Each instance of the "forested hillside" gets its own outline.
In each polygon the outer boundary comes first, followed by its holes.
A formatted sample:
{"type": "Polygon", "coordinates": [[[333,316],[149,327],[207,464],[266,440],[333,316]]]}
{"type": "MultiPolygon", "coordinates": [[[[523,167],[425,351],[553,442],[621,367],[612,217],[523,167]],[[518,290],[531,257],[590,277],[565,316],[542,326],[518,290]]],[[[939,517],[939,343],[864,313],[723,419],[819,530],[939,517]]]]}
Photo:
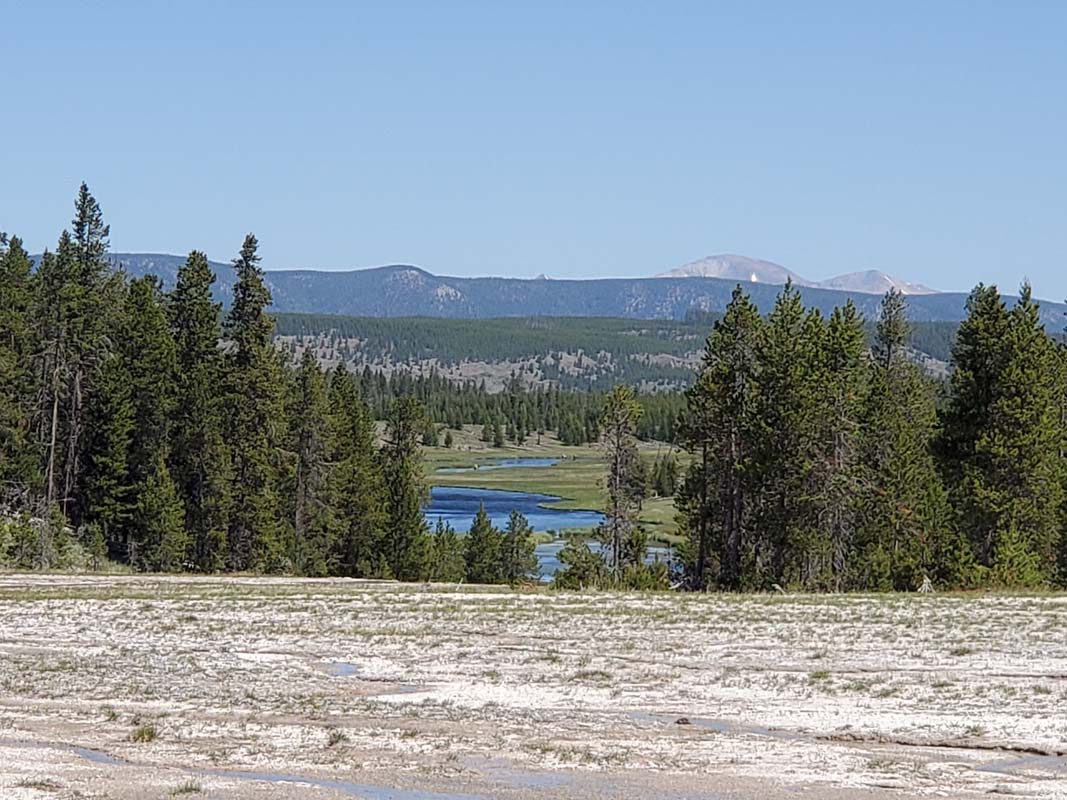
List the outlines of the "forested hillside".
{"type": "MultiPolygon", "coordinates": [[[[278,342],[294,363],[307,348],[326,366],[346,365],[349,369],[441,375],[459,383],[474,381],[492,391],[500,391],[517,375],[527,387],[578,389],[603,389],[616,382],[625,382],[651,392],[685,388],[691,382],[708,334],[721,313],[691,311],[684,320],[639,320],[597,317],[521,317],[486,319],[473,326],[469,321],[427,317],[405,318],[355,317],[275,313],[278,342]]],[[[944,376],[957,323],[913,322],[909,355],[935,375],[944,376]]],[[[873,342],[874,322],[865,325],[869,340],[873,342]]]]}

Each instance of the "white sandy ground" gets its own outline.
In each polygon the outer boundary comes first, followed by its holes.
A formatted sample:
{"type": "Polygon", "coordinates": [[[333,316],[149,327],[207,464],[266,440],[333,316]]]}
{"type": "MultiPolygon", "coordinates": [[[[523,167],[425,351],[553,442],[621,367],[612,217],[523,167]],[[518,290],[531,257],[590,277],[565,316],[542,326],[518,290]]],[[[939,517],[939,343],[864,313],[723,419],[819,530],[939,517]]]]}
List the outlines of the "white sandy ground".
{"type": "Polygon", "coordinates": [[[493,798],[877,798],[1009,796],[1067,798],[1067,629],[1067,596],[762,596],[525,592],[479,587],[432,587],[338,580],[0,575],[0,798],[371,798],[375,800],[461,800],[493,798]],[[138,743],[130,738],[138,728],[155,730],[157,739],[138,743]]]}

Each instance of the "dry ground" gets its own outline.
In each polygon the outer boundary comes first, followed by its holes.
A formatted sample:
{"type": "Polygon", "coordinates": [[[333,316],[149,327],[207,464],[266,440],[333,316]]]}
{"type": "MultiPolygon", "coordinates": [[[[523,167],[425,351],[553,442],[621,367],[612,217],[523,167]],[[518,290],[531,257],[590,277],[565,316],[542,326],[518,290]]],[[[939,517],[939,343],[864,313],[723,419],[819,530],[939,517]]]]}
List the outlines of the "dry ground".
{"type": "Polygon", "coordinates": [[[430,587],[363,582],[241,578],[160,578],[0,575],[0,798],[19,800],[54,798],[375,798],[379,800],[458,800],[462,798],[833,798],[976,797],[989,794],[1067,798],[1067,715],[1067,596],[789,596],[755,597],[530,592],[474,587],[430,587]]]}

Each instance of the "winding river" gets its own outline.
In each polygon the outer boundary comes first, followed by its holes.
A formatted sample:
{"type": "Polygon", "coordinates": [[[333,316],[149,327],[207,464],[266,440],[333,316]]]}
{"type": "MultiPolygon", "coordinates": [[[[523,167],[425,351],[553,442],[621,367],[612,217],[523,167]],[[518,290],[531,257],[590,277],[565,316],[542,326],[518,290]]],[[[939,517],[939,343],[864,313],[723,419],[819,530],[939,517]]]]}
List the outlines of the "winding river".
{"type": "MultiPolygon", "coordinates": [[[[480,507],[484,506],[494,526],[502,530],[506,527],[510,513],[515,509],[524,514],[534,531],[559,533],[570,530],[595,528],[603,519],[602,513],[586,510],[566,509],[554,507],[562,499],[558,496],[529,492],[465,487],[435,486],[431,488],[431,501],[424,509],[424,514],[432,528],[441,519],[459,533],[468,533],[474,516],[480,507]]],[[[451,474],[513,468],[547,468],[555,465],[560,459],[529,457],[525,458],[501,458],[473,467],[459,467],[441,468],[437,472],[451,474]]],[[[542,580],[550,580],[560,567],[559,554],[566,543],[563,539],[537,545],[536,550],[542,580]]],[[[647,561],[670,560],[670,554],[665,547],[649,547],[647,561]]],[[[597,550],[601,545],[590,543],[591,549],[597,550]]]]}

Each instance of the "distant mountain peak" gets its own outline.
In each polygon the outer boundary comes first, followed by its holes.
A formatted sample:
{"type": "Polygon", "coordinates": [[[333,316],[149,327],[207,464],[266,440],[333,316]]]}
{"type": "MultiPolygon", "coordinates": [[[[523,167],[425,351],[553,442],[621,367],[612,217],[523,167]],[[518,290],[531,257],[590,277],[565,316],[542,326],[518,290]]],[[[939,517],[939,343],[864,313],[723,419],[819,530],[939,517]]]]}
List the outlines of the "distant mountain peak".
{"type": "Polygon", "coordinates": [[[821,281],[815,281],[805,278],[777,263],[735,254],[721,254],[709,256],[655,276],[659,278],[686,278],[695,277],[727,279],[750,283],[784,285],[788,280],[797,286],[872,294],[883,294],[893,287],[907,295],[937,294],[937,291],[921,284],[912,283],[877,270],[871,269],[849,273],[821,281]]]}
{"type": "Polygon", "coordinates": [[[783,284],[790,280],[799,285],[810,285],[812,284],[781,265],[768,261],[735,254],[719,254],[708,256],[655,276],[659,278],[675,278],[700,277],[721,278],[754,283],[783,284]]]}
{"type": "Polygon", "coordinates": [[[895,288],[905,295],[913,295],[936,294],[938,291],[921,284],[912,283],[885,273],[879,270],[869,269],[837,276],[821,282],[817,285],[822,288],[878,294],[883,294],[891,289],[895,288]]]}

